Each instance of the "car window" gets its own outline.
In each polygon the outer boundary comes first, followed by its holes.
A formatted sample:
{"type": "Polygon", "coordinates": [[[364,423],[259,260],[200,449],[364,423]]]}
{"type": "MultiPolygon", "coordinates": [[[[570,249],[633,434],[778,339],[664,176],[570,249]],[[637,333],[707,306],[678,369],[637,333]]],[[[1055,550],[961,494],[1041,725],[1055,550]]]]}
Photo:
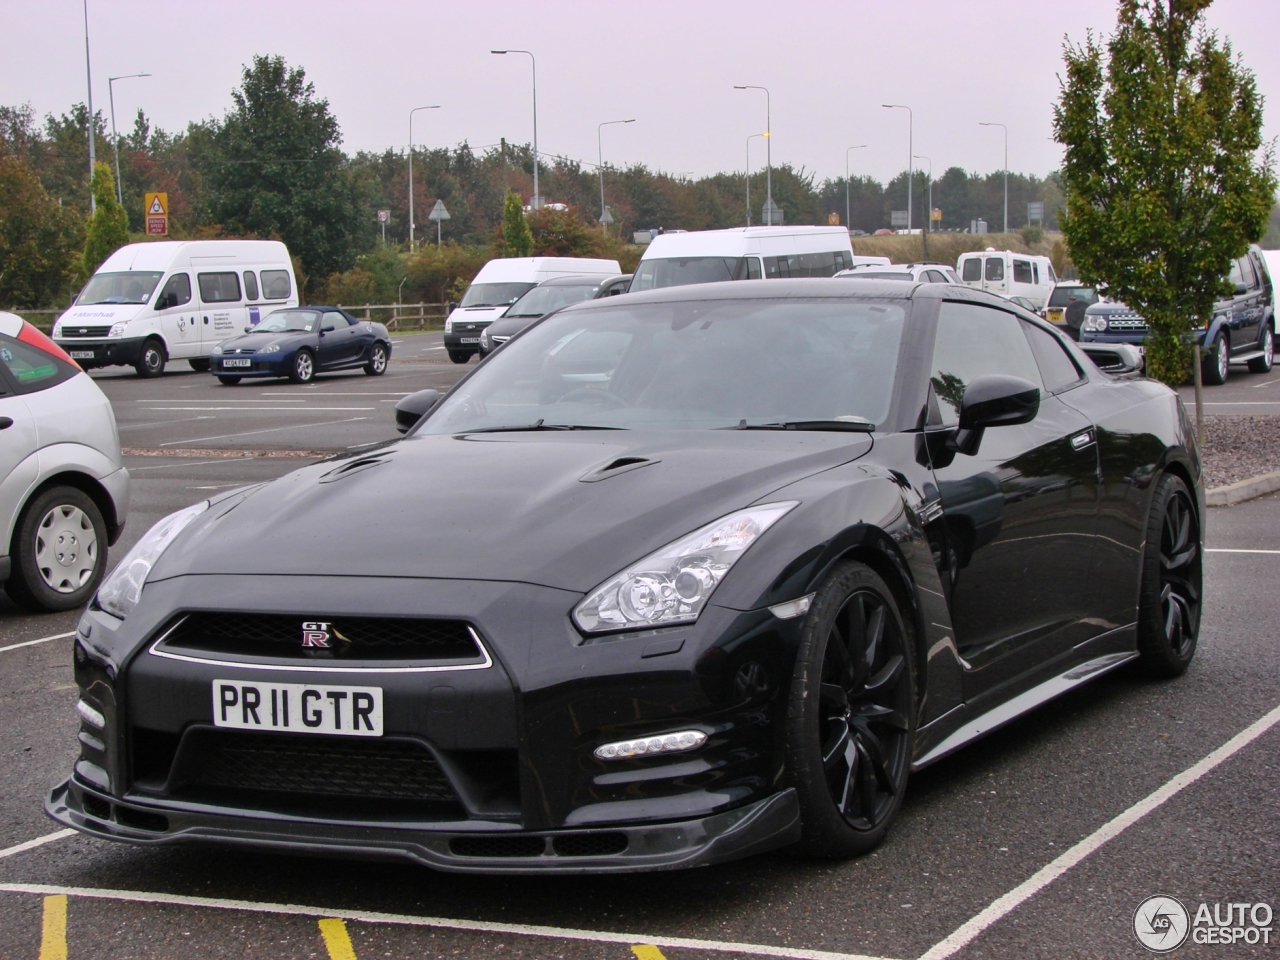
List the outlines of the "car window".
{"type": "Polygon", "coordinates": [[[165,309],[176,306],[180,306],[189,303],[191,299],[191,285],[189,276],[184,273],[172,275],[164,286],[160,295],[156,300],[156,304],[165,303],[165,309]]]}
{"type": "Polygon", "coordinates": [[[1035,285],[1040,285],[1039,269],[1038,264],[1032,261],[1032,267],[1033,281],[1035,285]]]}
{"type": "Polygon", "coordinates": [[[1083,374],[1057,338],[1040,328],[1022,320],[1023,329],[1034,355],[1047,392],[1056,393],[1083,381],[1083,374]]]}
{"type": "Polygon", "coordinates": [[[927,282],[934,283],[947,283],[948,281],[946,276],[941,272],[937,270],[929,270],[926,274],[927,282]]]}
{"type": "Polygon", "coordinates": [[[261,277],[262,297],[267,300],[280,300],[289,298],[291,294],[290,272],[283,270],[262,270],[261,277]]]}
{"type": "Polygon", "coordinates": [[[982,262],[981,258],[974,257],[963,261],[962,272],[963,280],[969,282],[981,281],[982,262]]]}
{"type": "Polygon", "coordinates": [[[1022,322],[1011,313],[974,304],[943,302],[939,313],[930,381],[938,398],[943,425],[954,426],[958,423],[959,411],[965,387],[977,377],[998,374],[1020,377],[1043,389],[1043,381],[1029,343],[1021,328],[1022,322]]]}
{"type": "Polygon", "coordinates": [[[0,359],[16,383],[19,392],[25,393],[43,389],[67,379],[65,371],[50,355],[14,338],[0,336],[0,359]]]}
{"type": "Polygon", "coordinates": [[[1015,259],[1013,262],[1013,276],[1014,282],[1030,284],[1033,283],[1031,265],[1030,261],[1020,260],[1015,259]]]}
{"type": "Polygon", "coordinates": [[[202,273],[198,275],[198,283],[202,302],[209,303],[236,302],[240,300],[240,287],[238,275],[233,272],[220,272],[218,273],[202,273]]]}
{"type": "Polygon", "coordinates": [[[325,332],[329,332],[349,327],[348,319],[341,313],[334,311],[330,311],[323,314],[321,330],[325,332]]]}
{"type": "Polygon", "coordinates": [[[997,258],[987,258],[985,261],[985,279],[988,281],[998,281],[1003,280],[1005,275],[1004,266],[1004,260],[997,258]]]}
{"type": "Polygon", "coordinates": [[[245,296],[247,300],[254,301],[258,299],[258,285],[256,276],[253,271],[244,271],[243,276],[244,282],[245,296]]]}
{"type": "Polygon", "coordinates": [[[1272,281],[1265,259],[1254,254],[1251,254],[1251,258],[1260,281],[1261,285],[1264,289],[1271,287],[1272,281]]]}

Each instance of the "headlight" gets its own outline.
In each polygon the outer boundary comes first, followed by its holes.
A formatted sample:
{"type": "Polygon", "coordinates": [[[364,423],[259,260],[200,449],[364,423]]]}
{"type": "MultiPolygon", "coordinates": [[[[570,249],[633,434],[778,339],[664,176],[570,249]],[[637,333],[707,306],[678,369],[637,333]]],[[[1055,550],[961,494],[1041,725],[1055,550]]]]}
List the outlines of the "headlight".
{"type": "Polygon", "coordinates": [[[490,339],[489,334],[486,329],[481,336],[481,344],[487,348],[490,344],[490,339]]]}
{"type": "Polygon", "coordinates": [[[260,354],[268,354],[279,353],[281,349],[279,343],[275,343],[259,351],[260,354]]]}
{"type": "Polygon", "coordinates": [[[445,333],[452,333],[452,322],[451,318],[447,318],[445,323],[444,330],[445,333]]]}
{"type": "Polygon", "coordinates": [[[108,338],[120,338],[124,336],[128,323],[126,322],[119,322],[112,325],[108,333],[108,338]]]}
{"type": "Polygon", "coordinates": [[[221,355],[223,352],[221,345],[215,345],[212,350],[212,355],[221,355]]]}
{"type": "Polygon", "coordinates": [[[62,331],[60,322],[55,322],[52,329],[52,336],[55,340],[60,337],[62,331]]]}
{"type": "Polygon", "coordinates": [[[798,505],[798,501],[784,501],[741,510],[720,519],[673,542],[622,571],[592,591],[572,612],[577,627],[589,633],[695,622],[714,589],[755,540],[785,514],[798,505]]]}
{"type": "Polygon", "coordinates": [[[209,507],[208,501],[203,501],[166,517],[153,526],[124,557],[102,583],[97,594],[97,601],[100,607],[115,616],[124,619],[130,614],[140,599],[145,581],[156,561],[171,542],[188,524],[209,507]]]}

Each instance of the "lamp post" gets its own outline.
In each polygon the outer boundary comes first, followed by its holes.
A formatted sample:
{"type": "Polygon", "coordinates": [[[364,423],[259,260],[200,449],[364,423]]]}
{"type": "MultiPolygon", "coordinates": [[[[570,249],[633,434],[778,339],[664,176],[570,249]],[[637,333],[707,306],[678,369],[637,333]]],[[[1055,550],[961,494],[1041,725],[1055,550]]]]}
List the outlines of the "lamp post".
{"type": "Polygon", "coordinates": [[[412,127],[413,115],[417,112],[424,110],[439,109],[439,104],[414,108],[409,113],[409,161],[408,176],[409,198],[409,224],[411,253],[415,250],[414,193],[413,186],[413,146],[412,127]]]}
{"type": "Polygon", "coordinates": [[[625,124],[635,122],[634,118],[630,119],[609,121],[598,124],[598,155],[599,163],[598,168],[600,183],[601,209],[601,215],[600,219],[603,231],[607,229],[605,218],[606,209],[605,202],[603,176],[602,135],[602,129],[604,125],[625,124]]]}
{"type": "Polygon", "coordinates": [[[882,107],[890,109],[906,109],[909,115],[909,165],[908,192],[907,196],[908,202],[908,220],[907,229],[909,234],[912,228],[912,203],[914,168],[913,163],[914,156],[913,147],[913,113],[910,107],[904,105],[890,104],[883,104],[882,107]]]}
{"type": "Polygon", "coordinates": [[[746,140],[746,191],[747,227],[751,227],[750,187],[750,165],[749,156],[750,140],[758,137],[765,138],[763,133],[750,135],[746,140]]]}
{"type": "Polygon", "coordinates": [[[113,85],[114,81],[132,78],[150,77],[150,73],[135,73],[137,74],[109,77],[109,98],[112,128],[112,139],[114,154],[114,161],[116,181],[117,198],[119,203],[123,204],[118,149],[118,138],[114,110],[113,85]]]}
{"type": "Polygon", "coordinates": [[[88,147],[89,161],[90,189],[91,213],[96,213],[96,199],[93,194],[91,184],[96,160],[94,111],[93,110],[89,33],[87,13],[87,0],[83,0],[86,58],[88,147]]]}
{"type": "Polygon", "coordinates": [[[866,148],[866,144],[848,147],[846,150],[846,229],[851,229],[850,181],[849,160],[849,153],[854,149],[866,148]]]}
{"type": "Polygon", "coordinates": [[[1003,232],[1008,233],[1008,168],[1007,147],[1008,136],[1007,127],[1004,123],[984,122],[980,122],[979,126],[996,127],[1001,127],[1004,132],[1004,221],[1003,232]]]}
{"type": "Polygon", "coordinates": [[[536,210],[542,206],[542,198],[539,191],[538,166],[537,119],[536,96],[536,59],[531,51],[511,49],[512,50],[490,50],[493,55],[505,55],[509,53],[521,53],[530,56],[532,67],[533,115],[533,183],[534,195],[531,201],[531,207],[536,210]]]}
{"type": "Polygon", "coordinates": [[[766,93],[766,131],[761,135],[766,139],[767,155],[766,205],[769,221],[768,225],[772,226],[772,218],[774,209],[771,191],[771,99],[769,90],[765,87],[756,85],[734,85],[735,89],[743,90],[750,89],[760,90],[766,93]]]}

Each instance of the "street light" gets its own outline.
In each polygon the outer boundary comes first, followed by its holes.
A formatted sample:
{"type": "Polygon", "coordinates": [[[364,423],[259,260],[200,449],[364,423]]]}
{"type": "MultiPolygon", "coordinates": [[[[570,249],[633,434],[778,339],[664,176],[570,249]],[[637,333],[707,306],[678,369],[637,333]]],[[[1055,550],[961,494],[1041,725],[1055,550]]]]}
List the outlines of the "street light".
{"type": "Polygon", "coordinates": [[[112,128],[117,197],[119,203],[123,204],[118,149],[118,138],[114,110],[113,86],[114,81],[132,78],[150,77],[150,73],[135,73],[137,74],[109,77],[109,98],[112,128]]]}
{"type": "Polygon", "coordinates": [[[849,153],[854,149],[866,148],[867,144],[848,147],[846,152],[846,229],[851,229],[850,183],[849,158],[849,153]]]}
{"type": "Polygon", "coordinates": [[[601,207],[601,215],[600,219],[602,226],[602,230],[607,229],[605,217],[606,212],[604,191],[603,174],[602,139],[602,128],[606,125],[634,123],[634,119],[608,121],[598,124],[598,153],[599,163],[598,168],[600,183],[601,207]]]}
{"type": "Polygon", "coordinates": [[[91,213],[96,213],[96,199],[92,191],[92,180],[95,164],[95,125],[92,96],[92,85],[90,61],[90,53],[89,32],[87,12],[87,0],[83,0],[86,58],[88,146],[89,161],[91,213]]]}
{"type": "Polygon", "coordinates": [[[909,115],[909,159],[908,197],[908,219],[907,230],[909,235],[912,228],[912,200],[914,171],[913,162],[914,157],[913,146],[913,114],[911,108],[905,105],[889,104],[883,104],[882,107],[892,109],[906,109],[909,115]]]}
{"type": "Polygon", "coordinates": [[[744,90],[753,89],[764,91],[766,95],[766,130],[762,135],[766,139],[767,153],[767,171],[766,206],[769,221],[767,225],[771,226],[774,209],[771,191],[771,100],[770,93],[766,87],[755,85],[734,85],[734,89],[744,90]]]}
{"type": "Polygon", "coordinates": [[[409,192],[409,220],[411,253],[415,250],[414,193],[413,188],[413,148],[412,127],[413,115],[417,112],[424,110],[439,109],[439,104],[414,108],[409,113],[409,176],[408,180],[409,192]]]}
{"type": "Polygon", "coordinates": [[[538,164],[537,123],[536,92],[536,59],[531,51],[510,49],[512,50],[490,50],[493,55],[505,55],[509,53],[522,53],[530,56],[532,67],[533,105],[533,186],[534,194],[531,200],[531,207],[536,210],[542,207],[542,198],[539,192],[538,164]]]}
{"type": "Polygon", "coordinates": [[[932,214],[932,201],[931,197],[932,183],[932,171],[931,158],[920,155],[915,155],[913,159],[924,159],[929,163],[928,174],[927,211],[926,218],[926,233],[931,228],[932,214]]]}
{"type": "Polygon", "coordinates": [[[979,122],[980,126],[996,127],[997,126],[1003,128],[1004,132],[1004,227],[1003,232],[1008,233],[1008,169],[1007,146],[1008,136],[1007,127],[1004,123],[984,122],[979,122]]]}
{"type": "Polygon", "coordinates": [[[747,227],[751,227],[750,187],[750,154],[749,150],[750,146],[750,140],[759,137],[764,139],[765,135],[764,133],[750,135],[746,140],[746,191],[747,227]]]}

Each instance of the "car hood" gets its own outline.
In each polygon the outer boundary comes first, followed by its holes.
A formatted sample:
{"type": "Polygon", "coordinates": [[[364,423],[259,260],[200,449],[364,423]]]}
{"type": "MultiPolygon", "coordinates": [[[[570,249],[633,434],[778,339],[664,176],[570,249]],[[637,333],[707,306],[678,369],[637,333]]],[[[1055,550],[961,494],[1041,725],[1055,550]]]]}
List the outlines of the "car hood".
{"type": "Polygon", "coordinates": [[[60,336],[76,336],[74,328],[78,326],[102,326],[132,320],[143,311],[149,309],[146,304],[97,304],[73,307],[61,315],[57,321],[60,336]]]}
{"type": "Polygon", "coordinates": [[[538,316],[502,317],[490,324],[487,329],[490,336],[513,336],[545,315],[538,316]]]}
{"type": "Polygon", "coordinates": [[[446,578],[534,583],[583,593],[635,560],[719,517],[763,499],[787,484],[862,456],[872,448],[872,438],[862,433],[731,431],[589,431],[420,436],[394,442],[376,451],[322,461],[215,506],[190,526],[162,556],[150,579],[192,574],[311,575],[446,578]]]}
{"type": "Polygon", "coordinates": [[[273,344],[279,344],[282,349],[293,346],[300,341],[308,341],[316,338],[316,334],[303,332],[284,332],[275,334],[259,332],[255,333],[238,335],[222,341],[219,345],[224,352],[233,352],[246,348],[258,353],[273,344]]]}

